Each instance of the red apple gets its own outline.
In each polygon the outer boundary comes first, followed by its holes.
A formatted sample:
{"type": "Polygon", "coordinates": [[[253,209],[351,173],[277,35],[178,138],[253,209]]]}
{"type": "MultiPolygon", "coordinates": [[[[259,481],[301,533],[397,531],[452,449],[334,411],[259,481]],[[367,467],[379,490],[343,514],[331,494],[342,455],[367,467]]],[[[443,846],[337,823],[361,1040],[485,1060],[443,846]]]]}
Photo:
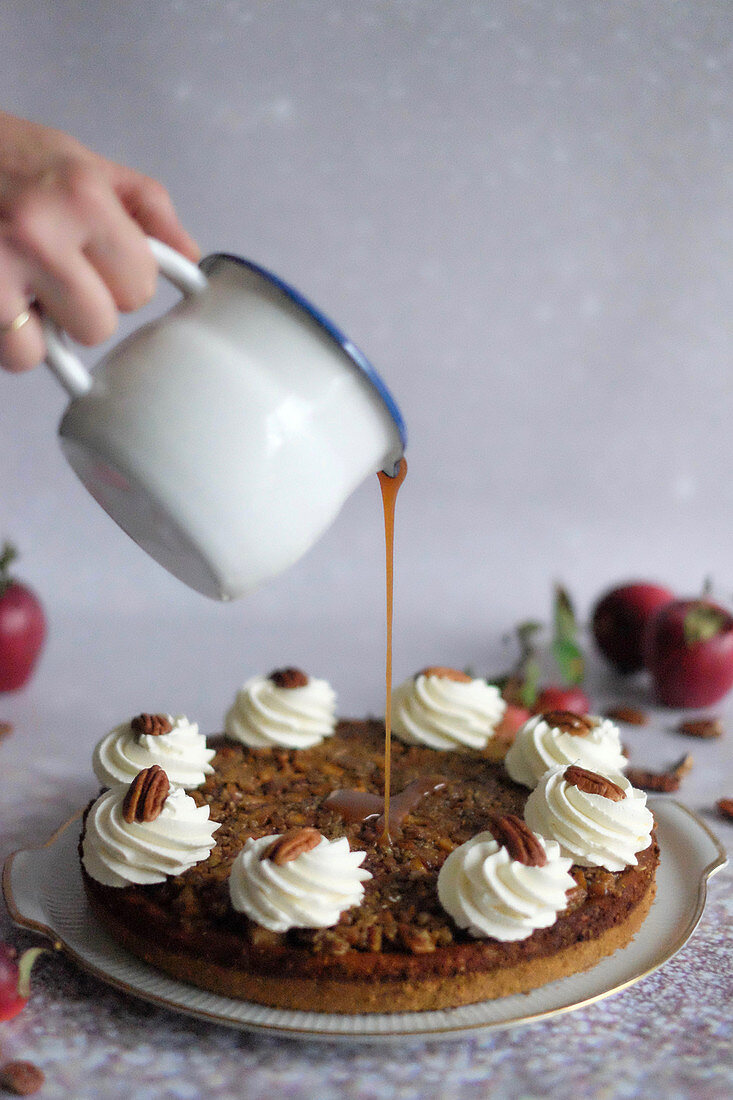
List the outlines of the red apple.
{"type": "Polygon", "coordinates": [[[534,713],[541,713],[556,710],[565,710],[581,715],[588,714],[590,709],[590,700],[584,691],[577,685],[564,686],[560,685],[546,685],[538,694],[532,708],[534,713]]]}
{"type": "Polygon", "coordinates": [[[15,550],[7,543],[0,553],[0,692],[18,690],[30,679],[46,635],[46,621],[40,601],[32,590],[8,574],[8,567],[16,556],[15,550]]]}
{"type": "Polygon", "coordinates": [[[663,704],[671,707],[692,708],[709,706],[719,701],[733,686],[733,614],[708,598],[696,599],[677,599],[659,609],[648,622],[645,633],[644,650],[645,664],[651,675],[656,698],[663,704]]]}
{"type": "Polygon", "coordinates": [[[600,598],[592,613],[592,630],[598,649],[620,673],[631,673],[641,670],[644,666],[643,652],[645,627],[651,616],[661,607],[675,599],[674,593],[662,586],[648,582],[632,582],[611,589],[600,598]]]}

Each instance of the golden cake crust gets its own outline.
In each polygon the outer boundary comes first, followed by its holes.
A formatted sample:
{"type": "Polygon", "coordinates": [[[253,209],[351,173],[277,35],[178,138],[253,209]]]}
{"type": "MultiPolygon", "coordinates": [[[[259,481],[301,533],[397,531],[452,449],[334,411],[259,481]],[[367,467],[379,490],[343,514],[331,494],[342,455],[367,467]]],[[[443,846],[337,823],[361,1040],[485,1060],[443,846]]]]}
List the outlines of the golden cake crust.
{"type": "Polygon", "coordinates": [[[254,750],[219,739],[213,774],[193,796],[221,823],[210,859],[161,885],[118,889],[101,885],[83,874],[92,909],[115,938],[137,956],[173,976],[217,993],[283,1008],[350,1013],[440,1009],[532,989],[554,979],[592,967],[604,956],[627,944],[640,927],[653,900],[658,851],[654,840],[636,865],[614,875],[601,869],[572,869],[578,886],[554,925],[513,943],[474,939],[457,929],[438,902],[436,884],[439,867],[452,849],[487,827],[494,813],[521,813],[529,791],[510,781],[500,760],[504,748],[495,741],[483,752],[443,752],[393,743],[392,788],[397,793],[417,777],[435,776],[436,788],[423,796],[394,835],[391,848],[380,843],[376,821],[347,823],[323,803],[331,791],[343,788],[381,791],[384,726],[381,722],[340,722],[334,738],[308,751],[254,750]],[[230,864],[248,837],[280,833],[299,826],[314,826],[330,838],[347,834],[351,848],[368,852],[363,865],[372,872],[362,905],[347,911],[333,929],[269,933],[230,908],[227,883],[230,864]]]}

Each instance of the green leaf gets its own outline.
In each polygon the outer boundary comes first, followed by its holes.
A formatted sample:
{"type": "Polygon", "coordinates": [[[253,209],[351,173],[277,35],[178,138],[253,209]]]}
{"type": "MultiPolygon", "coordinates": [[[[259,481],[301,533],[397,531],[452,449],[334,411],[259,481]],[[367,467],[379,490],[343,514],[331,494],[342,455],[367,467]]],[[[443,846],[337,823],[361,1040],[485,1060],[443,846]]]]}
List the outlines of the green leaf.
{"type": "Polygon", "coordinates": [[[539,662],[535,657],[531,656],[524,661],[522,668],[522,685],[520,691],[520,698],[523,705],[529,708],[533,706],[538,695],[541,675],[541,667],[539,662]]]}
{"type": "Polygon", "coordinates": [[[575,641],[577,634],[576,618],[572,602],[568,593],[561,585],[557,584],[555,588],[554,611],[554,635],[557,640],[563,641],[567,640],[575,641]]]}
{"type": "Polygon", "coordinates": [[[507,700],[530,707],[534,702],[538,693],[541,668],[535,643],[535,635],[544,628],[542,623],[532,620],[519,623],[514,632],[519,646],[520,654],[515,664],[509,671],[499,675],[488,677],[488,682],[496,686],[507,700]]]}
{"type": "Polygon", "coordinates": [[[520,648],[521,657],[520,663],[535,654],[536,650],[534,639],[536,635],[542,628],[542,623],[534,620],[529,620],[519,624],[516,628],[516,632],[520,648]]]}
{"type": "Polygon", "coordinates": [[[564,587],[558,584],[555,587],[554,613],[553,617],[554,632],[550,647],[551,653],[564,682],[575,685],[582,684],[585,672],[585,658],[579,643],[576,616],[570,596],[564,587]]]}
{"type": "Polygon", "coordinates": [[[552,645],[552,654],[557,665],[562,678],[565,683],[576,685],[582,684],[585,671],[585,660],[583,652],[577,644],[571,641],[556,640],[552,645]]]}

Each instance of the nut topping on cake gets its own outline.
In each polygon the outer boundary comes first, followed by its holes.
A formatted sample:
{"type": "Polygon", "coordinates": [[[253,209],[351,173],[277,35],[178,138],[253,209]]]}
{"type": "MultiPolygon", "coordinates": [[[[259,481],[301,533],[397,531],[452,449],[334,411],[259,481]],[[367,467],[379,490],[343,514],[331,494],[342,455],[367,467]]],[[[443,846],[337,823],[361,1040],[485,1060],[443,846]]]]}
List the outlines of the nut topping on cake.
{"type": "Polygon", "coordinates": [[[282,865],[295,859],[302,854],[315,848],[321,841],[322,837],[317,829],[310,827],[290,829],[277,838],[266,848],[261,857],[263,859],[269,859],[278,866],[282,865]]]}
{"type": "Polygon", "coordinates": [[[550,726],[561,730],[574,736],[586,736],[593,730],[595,723],[588,716],[582,716],[567,710],[552,710],[542,713],[542,719],[550,726]]]}
{"type": "Polygon", "coordinates": [[[606,777],[575,765],[571,765],[566,769],[564,776],[566,783],[578,787],[582,792],[601,796],[616,802],[621,801],[626,797],[623,789],[606,777]]]}
{"type": "Polygon", "coordinates": [[[447,679],[459,682],[471,682],[472,677],[460,670],[445,666],[429,666],[417,674],[428,677],[433,676],[443,679],[447,679]]]}
{"type": "Polygon", "coordinates": [[[171,732],[173,727],[167,715],[163,714],[153,714],[143,713],[132,719],[130,724],[132,731],[138,735],[160,736],[171,732]]]}
{"type": "Polygon", "coordinates": [[[131,784],[124,799],[122,808],[124,820],[128,823],[137,822],[141,823],[153,821],[159,816],[170,790],[168,776],[160,766],[154,765],[139,772],[131,784]]]}
{"type": "Polygon", "coordinates": [[[300,669],[293,667],[287,667],[275,670],[270,674],[269,679],[278,687],[287,689],[291,689],[308,686],[308,676],[300,669]]]}
{"type": "Polygon", "coordinates": [[[545,852],[541,844],[522,818],[514,814],[506,814],[493,820],[490,825],[490,831],[499,845],[504,846],[512,859],[522,863],[527,866],[541,867],[546,865],[547,859],[545,852]]]}

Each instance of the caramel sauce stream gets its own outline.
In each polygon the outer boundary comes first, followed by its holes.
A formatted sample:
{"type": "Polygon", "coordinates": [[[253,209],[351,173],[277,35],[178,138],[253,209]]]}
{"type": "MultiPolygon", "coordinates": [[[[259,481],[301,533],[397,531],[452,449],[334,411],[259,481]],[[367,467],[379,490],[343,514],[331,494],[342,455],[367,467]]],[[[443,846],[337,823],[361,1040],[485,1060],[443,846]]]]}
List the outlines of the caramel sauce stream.
{"type": "Polygon", "coordinates": [[[407,474],[407,463],[403,456],[395,475],[391,477],[382,471],[378,473],[382,496],[384,517],[386,561],[386,687],[385,710],[384,801],[384,826],[380,842],[386,845],[390,843],[389,828],[389,820],[391,785],[391,719],[392,697],[392,644],[393,622],[394,560],[394,530],[395,508],[397,494],[407,474]]]}

